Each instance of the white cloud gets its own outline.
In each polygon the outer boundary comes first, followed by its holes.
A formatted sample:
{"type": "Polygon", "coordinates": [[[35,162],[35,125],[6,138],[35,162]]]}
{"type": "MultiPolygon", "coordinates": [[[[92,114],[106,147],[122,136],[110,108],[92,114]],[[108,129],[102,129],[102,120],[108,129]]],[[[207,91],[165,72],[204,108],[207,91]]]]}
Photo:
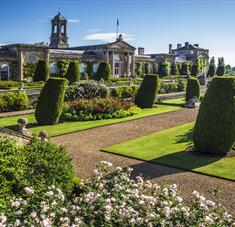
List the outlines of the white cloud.
{"type": "Polygon", "coordinates": [[[70,23],[78,23],[79,21],[79,19],[68,19],[66,20],[70,23]]]}
{"type": "Polygon", "coordinates": [[[88,32],[91,33],[96,33],[100,31],[101,31],[101,30],[97,28],[92,28],[94,29],[89,29],[88,32]]]}
{"type": "MultiPolygon", "coordinates": [[[[95,33],[93,34],[87,35],[83,38],[86,40],[95,41],[97,41],[112,42],[116,40],[116,33],[95,33]]],[[[124,40],[126,41],[130,41],[135,39],[136,38],[132,35],[130,35],[126,33],[122,33],[123,37],[124,40]]]]}

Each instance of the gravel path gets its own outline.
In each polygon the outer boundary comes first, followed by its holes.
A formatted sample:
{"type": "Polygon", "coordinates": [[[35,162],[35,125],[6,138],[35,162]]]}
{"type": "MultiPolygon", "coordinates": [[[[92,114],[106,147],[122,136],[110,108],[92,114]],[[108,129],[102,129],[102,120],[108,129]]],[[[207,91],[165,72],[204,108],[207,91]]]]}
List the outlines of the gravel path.
{"type": "Polygon", "coordinates": [[[97,163],[102,160],[110,161],[116,166],[129,166],[133,168],[135,175],[142,175],[146,178],[150,179],[154,182],[169,184],[175,183],[178,185],[180,193],[184,198],[189,199],[193,190],[197,190],[215,201],[220,203],[230,210],[235,216],[235,210],[234,206],[235,202],[235,183],[233,182],[203,175],[177,169],[128,158],[113,154],[102,152],[99,150],[102,148],[151,133],[186,123],[195,120],[197,113],[197,109],[185,109],[187,110],[182,110],[135,120],[101,127],[51,138],[53,142],[65,145],[72,156],[74,168],[78,176],[82,178],[88,178],[94,175],[92,171],[97,163]]]}
{"type": "Polygon", "coordinates": [[[8,112],[4,112],[0,113],[0,118],[4,118],[8,117],[19,116],[23,115],[30,114],[34,113],[35,111],[34,109],[30,109],[28,110],[16,111],[8,112]]]}

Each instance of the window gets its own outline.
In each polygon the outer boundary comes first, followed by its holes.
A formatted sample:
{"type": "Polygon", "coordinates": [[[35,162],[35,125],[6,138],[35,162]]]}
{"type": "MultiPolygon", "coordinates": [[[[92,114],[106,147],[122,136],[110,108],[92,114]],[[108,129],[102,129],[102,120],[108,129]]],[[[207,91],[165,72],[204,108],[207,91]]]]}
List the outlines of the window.
{"type": "Polygon", "coordinates": [[[26,62],[32,63],[33,62],[37,62],[38,61],[38,57],[35,55],[30,55],[26,56],[26,60],[25,58],[26,62]]]}
{"type": "Polygon", "coordinates": [[[58,67],[57,62],[54,62],[50,64],[50,73],[53,75],[57,75],[58,73],[58,67]]]}
{"type": "Polygon", "coordinates": [[[96,73],[98,69],[99,65],[98,63],[97,63],[93,65],[93,72],[96,73]]]}
{"type": "Polygon", "coordinates": [[[3,64],[2,66],[1,64],[1,80],[8,80],[9,78],[9,66],[7,64],[3,64]]]}
{"type": "Polygon", "coordinates": [[[62,34],[66,31],[65,30],[64,28],[65,28],[63,24],[61,26],[61,32],[62,34]]]}
{"type": "Polygon", "coordinates": [[[82,63],[80,65],[80,71],[81,73],[85,73],[86,72],[86,68],[87,68],[86,64],[82,63]]]}
{"type": "Polygon", "coordinates": [[[53,29],[53,33],[57,33],[57,25],[54,25],[53,29]]]}

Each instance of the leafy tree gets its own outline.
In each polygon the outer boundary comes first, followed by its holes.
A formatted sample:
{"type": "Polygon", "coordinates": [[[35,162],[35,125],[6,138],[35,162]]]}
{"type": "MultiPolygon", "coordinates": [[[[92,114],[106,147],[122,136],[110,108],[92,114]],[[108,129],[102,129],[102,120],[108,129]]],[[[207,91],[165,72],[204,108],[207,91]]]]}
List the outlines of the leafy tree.
{"type": "Polygon", "coordinates": [[[193,98],[194,97],[198,97],[196,98],[200,99],[200,84],[197,78],[194,78],[192,77],[188,79],[187,84],[186,90],[186,94],[185,98],[186,102],[193,98]]]}
{"type": "Polygon", "coordinates": [[[80,72],[80,65],[77,61],[73,61],[69,63],[69,66],[67,72],[65,76],[68,80],[71,85],[73,83],[79,81],[80,77],[81,77],[80,72]]]}
{"type": "Polygon", "coordinates": [[[216,73],[217,76],[223,76],[225,72],[225,66],[224,59],[225,58],[222,57],[218,58],[218,65],[216,73]]]}
{"type": "Polygon", "coordinates": [[[216,69],[215,60],[213,56],[210,61],[209,68],[207,74],[207,76],[212,77],[215,75],[216,69]]]}
{"type": "Polygon", "coordinates": [[[178,65],[174,63],[174,64],[171,65],[171,75],[177,76],[178,74],[179,76],[179,70],[178,65]]]}
{"type": "Polygon", "coordinates": [[[93,67],[93,62],[88,62],[87,65],[87,72],[89,79],[93,79],[94,78],[93,67]]]}
{"type": "Polygon", "coordinates": [[[200,63],[198,57],[194,62],[192,66],[191,73],[191,75],[196,77],[196,75],[197,77],[200,71],[200,63]]]}
{"type": "Polygon", "coordinates": [[[145,63],[144,67],[145,65],[145,74],[149,74],[149,64],[147,63],[145,63]]]}
{"type": "Polygon", "coordinates": [[[137,77],[142,77],[142,66],[140,62],[137,62],[136,65],[136,73],[137,77]]]}
{"type": "Polygon", "coordinates": [[[151,75],[145,75],[145,76],[135,97],[135,104],[141,108],[149,108],[153,107],[154,103],[155,103],[159,85],[159,80],[158,76],[154,74],[149,74],[151,75]]]}
{"type": "Polygon", "coordinates": [[[189,75],[190,73],[190,68],[189,63],[185,62],[184,63],[183,62],[181,66],[181,70],[180,74],[183,75],[189,75]]]}
{"type": "Polygon", "coordinates": [[[170,69],[171,71],[170,64],[170,63],[165,60],[165,61],[160,62],[159,66],[158,73],[160,76],[161,77],[165,77],[170,75],[170,69]]]}
{"type": "Polygon", "coordinates": [[[33,79],[34,82],[44,81],[44,82],[48,80],[49,76],[49,67],[47,62],[43,60],[39,60],[36,67],[33,79]]]}
{"type": "Polygon", "coordinates": [[[225,153],[229,152],[235,140],[235,95],[235,77],[224,77],[214,77],[211,83],[201,104],[195,126],[193,132],[193,139],[195,147],[200,152],[225,154],[225,153]]]}
{"type": "Polygon", "coordinates": [[[225,68],[225,72],[226,74],[230,72],[232,69],[230,65],[226,65],[225,68]]]}
{"type": "Polygon", "coordinates": [[[98,81],[100,81],[102,79],[106,81],[109,81],[111,77],[111,71],[110,64],[109,64],[105,62],[101,62],[99,65],[98,69],[95,75],[94,74],[94,79],[98,81]]]}

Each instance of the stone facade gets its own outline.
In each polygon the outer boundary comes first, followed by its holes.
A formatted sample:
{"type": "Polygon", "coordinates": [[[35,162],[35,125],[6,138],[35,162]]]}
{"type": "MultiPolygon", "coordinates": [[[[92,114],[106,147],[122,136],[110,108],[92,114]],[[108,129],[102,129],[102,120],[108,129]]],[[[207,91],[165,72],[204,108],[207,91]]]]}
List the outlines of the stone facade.
{"type": "Polygon", "coordinates": [[[171,45],[169,54],[154,54],[148,55],[144,54],[144,48],[142,47],[138,49],[138,54],[135,55],[136,48],[124,41],[121,34],[118,37],[115,42],[110,43],[86,46],[69,47],[67,33],[67,19],[59,13],[51,20],[51,36],[49,46],[43,43],[35,44],[17,44],[5,45],[0,47],[0,80],[24,80],[24,73],[23,69],[25,64],[29,62],[36,62],[39,60],[44,60],[48,62],[52,74],[59,74],[58,63],[61,60],[78,60],[81,64],[81,72],[84,73],[88,62],[92,62],[94,72],[96,72],[100,62],[106,62],[110,64],[113,77],[123,77],[136,76],[135,69],[137,63],[142,63],[143,72],[145,72],[147,67],[149,73],[157,73],[157,63],[165,59],[173,62],[180,59],[180,57],[184,56],[182,62],[189,59],[192,60],[199,56],[204,56],[208,61],[209,55],[209,51],[198,47],[190,45],[186,47],[180,47],[176,49],[172,49],[172,45],[171,45]],[[193,54],[184,54],[188,53],[193,50],[193,54]]]}

